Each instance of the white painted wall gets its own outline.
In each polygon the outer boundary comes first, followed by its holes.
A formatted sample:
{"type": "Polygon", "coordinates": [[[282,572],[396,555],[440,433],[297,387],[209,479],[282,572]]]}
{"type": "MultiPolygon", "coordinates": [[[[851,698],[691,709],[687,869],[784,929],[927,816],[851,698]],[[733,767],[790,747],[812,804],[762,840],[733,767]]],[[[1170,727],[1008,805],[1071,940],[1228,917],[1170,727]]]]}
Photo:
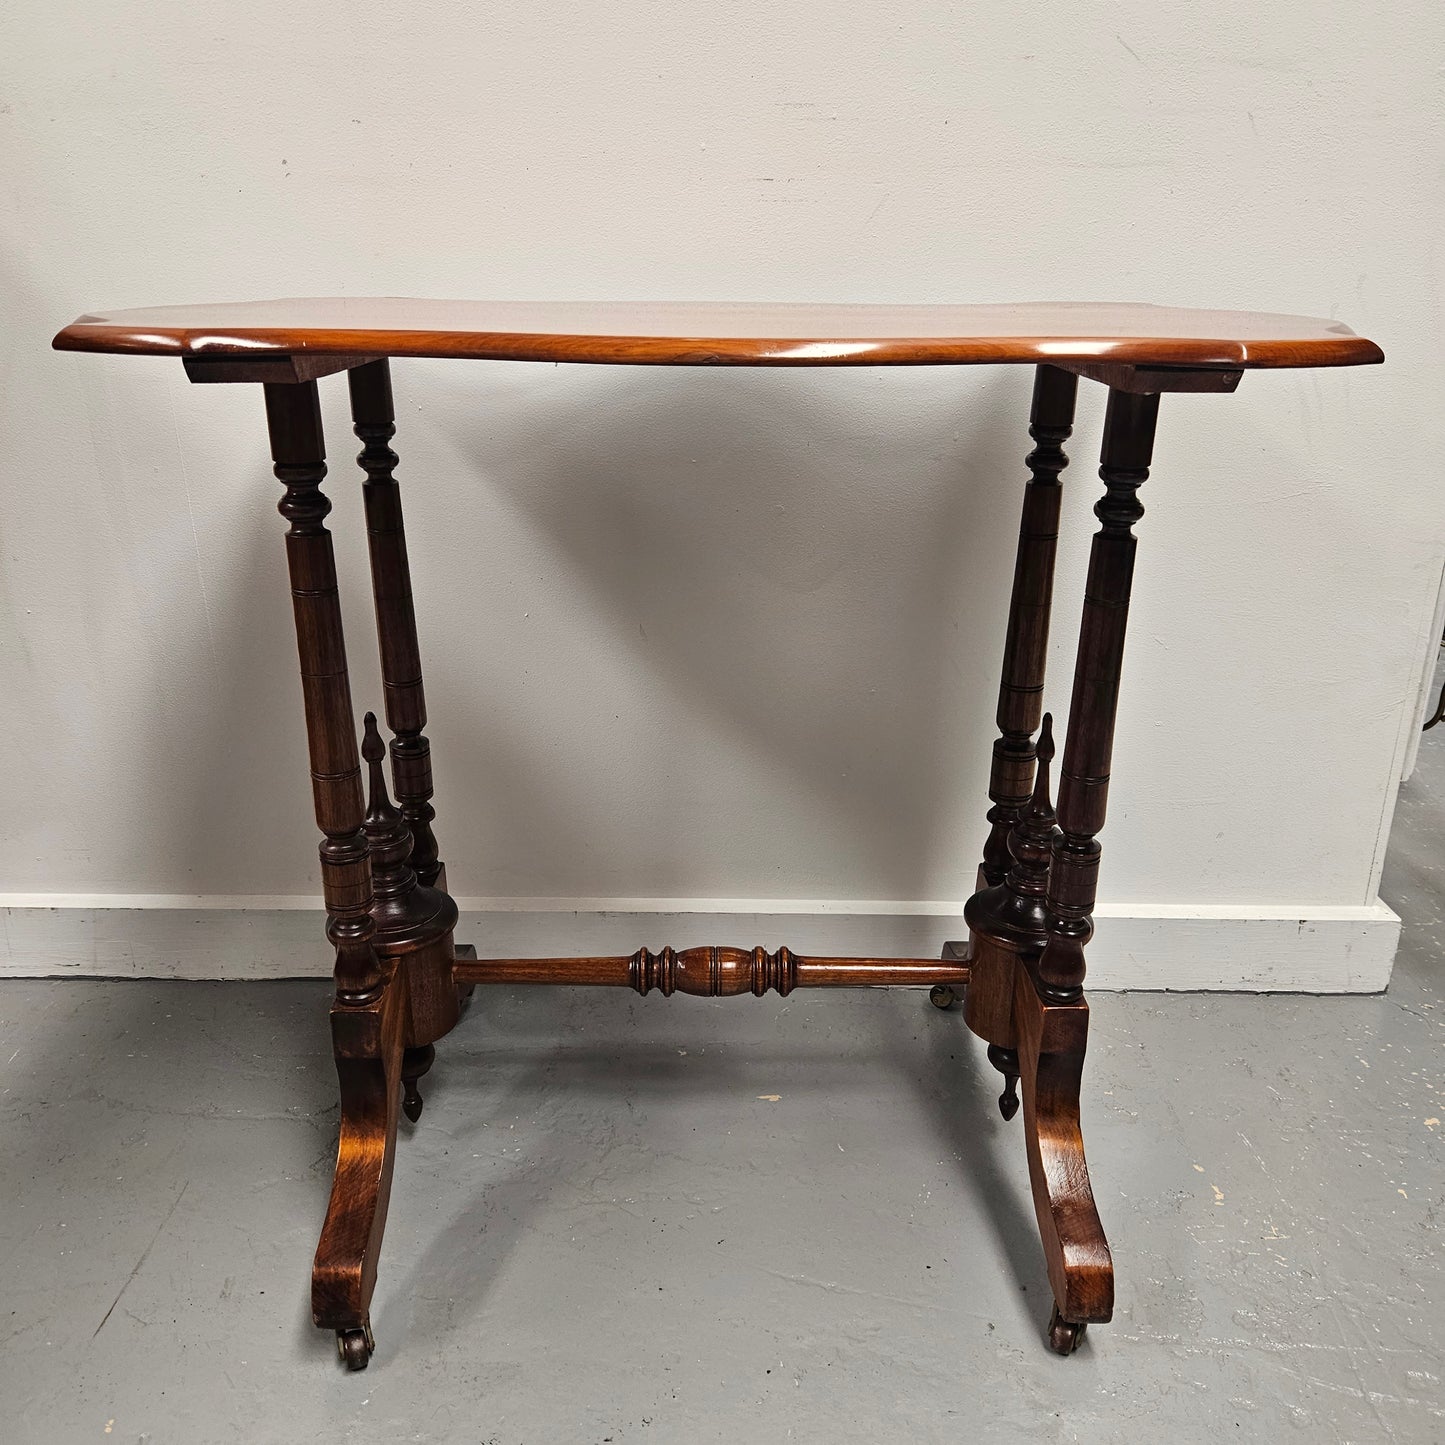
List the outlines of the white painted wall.
{"type": "MultiPolygon", "coordinates": [[[[1374,885],[1430,635],[1445,539],[1440,483],[1443,12],[1437,4],[941,4],[730,3],[254,4],[239,8],[133,0],[17,0],[0,47],[2,650],[9,760],[0,877],[16,904],[274,903],[318,889],[284,564],[258,397],[248,388],[191,388],[172,362],[51,354],[50,334],[84,308],[297,294],[887,300],[1128,299],[1338,315],[1386,347],[1385,369],[1248,376],[1236,396],[1166,398],[1145,520],[1101,888],[1112,916],[1182,924],[1131,972],[1096,949],[1100,982],[1192,981],[1198,917],[1363,923],[1376,942],[1364,973],[1344,938],[1271,970],[1239,947],[1214,984],[1380,986],[1394,933],[1374,885]]],[[[676,371],[410,361],[395,366],[403,466],[439,788],[439,830],[455,891],[483,907],[708,908],[737,913],[950,913],[969,890],[980,842],[996,677],[1026,446],[1026,370],[676,371]]],[[[357,707],[378,700],[343,383],[323,382],[357,707]]],[[[1085,385],[1063,543],[1051,706],[1064,710],[1092,507],[1102,391],[1085,385]]],[[[54,963],[29,914],[11,919],[10,972],[54,963]]],[[[206,968],[289,971],[273,940],[206,968]]]]}

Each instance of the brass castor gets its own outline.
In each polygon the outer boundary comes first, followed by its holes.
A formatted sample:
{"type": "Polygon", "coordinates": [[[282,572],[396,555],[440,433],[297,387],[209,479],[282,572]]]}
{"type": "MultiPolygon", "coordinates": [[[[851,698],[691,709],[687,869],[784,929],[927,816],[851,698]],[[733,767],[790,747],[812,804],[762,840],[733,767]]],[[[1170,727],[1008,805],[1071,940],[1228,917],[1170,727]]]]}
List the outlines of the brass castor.
{"type": "Polygon", "coordinates": [[[376,1344],[369,1321],[362,1326],[336,1331],[338,1355],[346,1365],[348,1370],[353,1372],[366,1369],[376,1344]]]}
{"type": "Polygon", "coordinates": [[[934,1006],[942,1010],[950,1009],[957,1001],[956,993],[952,986],[947,984],[935,984],[930,990],[929,999],[934,1006]]]}
{"type": "Polygon", "coordinates": [[[1068,1356],[1074,1352],[1084,1337],[1088,1324],[1081,1322],[1074,1322],[1063,1319],[1055,1302],[1049,1322],[1048,1339],[1050,1349],[1062,1356],[1068,1356]]]}

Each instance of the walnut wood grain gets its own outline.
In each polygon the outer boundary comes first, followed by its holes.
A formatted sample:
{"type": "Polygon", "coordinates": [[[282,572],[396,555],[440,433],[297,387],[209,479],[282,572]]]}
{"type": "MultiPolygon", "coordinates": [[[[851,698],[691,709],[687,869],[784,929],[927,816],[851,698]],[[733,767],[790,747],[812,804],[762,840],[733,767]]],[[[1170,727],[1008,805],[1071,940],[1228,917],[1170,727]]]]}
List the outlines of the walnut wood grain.
{"type": "Polygon", "coordinates": [[[785,996],[795,988],[828,987],[965,985],[969,977],[967,964],[918,959],[802,957],[783,947],[771,953],[760,947],[748,950],[733,947],[705,946],[678,951],[667,947],[656,953],[643,949],[629,956],[459,960],[452,971],[458,983],[630,987],[644,996],[654,989],[669,997],[673,992],[712,997],[751,994],[760,997],[771,989],[785,996]]]}
{"type": "Polygon", "coordinates": [[[454,900],[443,890],[420,883],[411,864],[412,842],[405,818],[388,796],[383,765],[386,752],[373,712],[365,714],[362,753],[369,770],[368,806],[364,824],[371,853],[374,896],[372,912],[376,924],[375,947],[382,958],[395,959],[409,999],[407,1043],[410,1063],[411,1095],[425,1068],[417,1067],[417,1047],[428,1046],[451,1030],[460,1016],[460,1001],[450,973],[455,954],[453,932],[459,916],[454,900]]]}
{"type": "Polygon", "coordinates": [[[332,505],[320,488],[326,474],[324,443],[316,382],[264,385],[274,475],[287,487],[278,509],[289,522],[286,545],[307,729],[315,813],[325,837],[319,850],[329,938],[336,950],[335,973],[338,1000],[355,1004],[369,1003],[380,994],[383,976],[374,944],[373,895],[368,842],[364,830],[360,768],[331,535],[324,523],[332,505]]]}
{"type": "Polygon", "coordinates": [[[1055,1307],[1048,1340],[1060,1354],[1073,1350],[1088,1323],[1110,1318],[1114,1272],[1090,1185],[1080,1123],[1080,1091],[1087,1036],[1083,948],[1090,938],[1135,547],[1136,491],[1147,476],[1160,392],[1230,392],[1246,369],[1378,363],[1380,349],[1337,322],[1298,317],[1116,305],[872,306],[458,302],[355,298],[169,308],[83,316],[54,338],[57,349],[181,357],[192,381],[263,384],[276,474],[286,487],[287,545],[328,921],[337,956],[332,1032],[342,1098],[337,1168],[313,1271],[312,1310],[352,1369],[364,1368],[373,1348],[369,1312],[390,1189],[399,1110],[420,1114],[419,1082],[473,984],[586,984],[711,997],[878,984],[933,986],[935,1002],[967,984],[964,1015],[1007,1080],[1001,1106],[1009,1118],[1021,1083],[1030,1181],[1055,1307]],[[945,944],[942,960],[802,957],[787,949],[708,947],[569,959],[483,959],[452,938],[456,915],[431,831],[431,775],[419,652],[392,437],[389,355],[686,365],[1038,364],[1030,429],[1034,436],[1000,690],[988,840],[978,890],[965,908],[969,945],[945,944]],[[383,740],[369,717],[365,750],[372,785],[365,813],[331,538],[316,378],[347,370],[362,469],[397,808],[386,791],[383,740]],[[1078,376],[1110,387],[1101,475],[1107,487],[1092,545],[1056,823],[1048,783],[1053,740],[1046,715],[1037,749],[1062,471],[1078,376]]]}
{"type": "Polygon", "coordinates": [[[348,382],[355,435],[364,444],[357,460],[365,475],[363,494],[379,654],[388,725],[393,733],[389,751],[399,810],[392,810],[380,764],[384,749],[372,715],[368,714],[372,807],[381,809],[390,828],[373,841],[373,854],[386,850],[385,874],[376,875],[378,949],[397,958],[410,1002],[404,1071],[408,1116],[416,1120],[422,1108],[418,1084],[434,1057],[433,1043],[451,1030],[460,1016],[461,1001],[451,976],[457,908],[446,889],[435,836],[430,744],[425,734],[426,708],[400,490],[394,474],[398,459],[390,444],[395,432],[395,414],[388,361],[375,359],[348,371],[348,382]]]}
{"type": "Polygon", "coordinates": [[[1019,939],[1014,938],[1002,915],[1011,906],[1012,894],[1003,886],[1013,864],[1012,837],[1035,788],[1036,748],[1032,737],[1041,715],[1062,492],[1059,478],[1069,462],[1063,446],[1072,433],[1078,378],[1072,371],[1041,365],[1036,372],[1028,430],[1036,445],[1025,460],[1032,476],[1025,488],[996,714],[999,734],[994,743],[989,786],[989,833],[982,852],[977,893],[967,906],[973,973],[964,1002],[964,1019],[973,1032],[987,1041],[989,1061],[1005,1078],[998,1105],[1006,1121],[1017,1113],[1018,1061],[1013,999],[1019,939]]]}
{"type": "Polygon", "coordinates": [[[1010,831],[1008,842],[1011,865],[1003,883],[977,893],[966,905],[965,916],[970,927],[975,956],[972,983],[965,1004],[965,1018],[972,1030],[988,1041],[988,1061],[1005,1076],[1005,1086],[998,1103],[1005,1120],[1012,1119],[1018,1108],[1016,1087],[1020,1072],[1013,992],[1022,959],[1037,955],[1047,943],[1047,893],[1053,846],[1058,833],[1050,793],[1050,767],[1054,754],[1051,714],[1045,714],[1040,729],[1034,787],[1029,803],[1010,831]]]}
{"type": "Polygon", "coordinates": [[[1037,962],[1038,987],[1046,998],[1063,1003],[1082,997],[1085,974],[1085,947],[1091,938],[1101,849],[1097,836],[1105,822],[1114,735],[1137,541],[1131,528],[1145,513],[1136,493],[1149,475],[1160,398],[1111,391],[1107,407],[1099,473],[1107,488],[1094,510],[1101,524],[1092,541],[1067,733],[1061,769],[1058,808],[1059,833],[1054,841],[1047,888],[1047,942],[1037,962]]]}
{"type": "Polygon", "coordinates": [[[1341,323],[1322,318],[1107,303],[1045,303],[986,305],[928,305],[458,301],[385,297],[377,298],[305,298],[87,313],[59,332],[53,343],[58,349],[198,357],[285,355],[418,356],[633,364],[826,366],[888,364],[1040,363],[1237,369],[1358,365],[1382,361],[1380,349],[1341,323]]]}
{"type": "Polygon", "coordinates": [[[367,356],[322,354],[269,354],[253,355],[184,355],[183,363],[187,378],[194,383],[215,384],[238,383],[290,383],[312,381],[365,364],[373,358],[367,356]]]}
{"type": "Polygon", "coordinates": [[[1079,1098],[1089,1019],[1088,1003],[1052,1004],[1039,997],[1025,969],[1016,970],[1016,1006],[1025,1137],[1033,1202],[1058,1318],[1075,1328],[1050,1341],[1059,1352],[1068,1353],[1077,1341],[1078,1326],[1111,1319],[1115,1294],[1112,1259],[1093,1196],[1081,1132],[1079,1098]]]}
{"type": "Polygon", "coordinates": [[[1010,866],[1008,836],[1028,802],[1033,784],[1035,753],[1033,735],[1041,716],[1061,500],[1060,475],[1069,463],[1063,446],[1071,434],[1078,378],[1053,366],[1040,366],[1036,373],[1028,432],[1036,444],[1025,460],[1032,476],[1025,488],[996,713],[999,734],[994,743],[989,785],[989,834],[984,846],[981,871],[985,886],[1001,884],[1010,866]]]}
{"type": "Polygon", "coordinates": [[[336,1002],[331,1013],[334,1052],[340,1087],[341,1114],[337,1161],[330,1198],[313,1265],[312,1310],[315,1325],[340,1331],[369,1329],[369,1313],[390,1194],[400,1099],[406,994],[393,976],[378,997],[361,1006],[336,1002]]]}
{"type": "Polygon", "coordinates": [[[395,434],[395,413],[388,361],[384,357],[349,371],[348,380],[355,434],[364,444],[357,461],[367,476],[363,488],[379,649],[388,724],[394,735],[390,748],[396,792],[412,838],[411,864],[423,886],[436,886],[441,868],[435,835],[430,743],[424,732],[427,715],[400,489],[394,474],[399,459],[389,444],[395,434]]]}

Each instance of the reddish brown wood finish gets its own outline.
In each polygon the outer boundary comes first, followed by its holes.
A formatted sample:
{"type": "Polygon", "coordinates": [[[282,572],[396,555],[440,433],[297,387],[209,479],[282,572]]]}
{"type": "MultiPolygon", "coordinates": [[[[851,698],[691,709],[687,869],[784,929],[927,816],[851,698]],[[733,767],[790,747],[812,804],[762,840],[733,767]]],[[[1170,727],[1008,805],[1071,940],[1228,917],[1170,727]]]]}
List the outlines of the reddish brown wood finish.
{"type": "Polygon", "coordinates": [[[706,946],[677,951],[667,947],[656,954],[642,949],[630,956],[523,959],[486,959],[458,962],[453,971],[457,981],[484,984],[603,986],[630,987],[644,996],[655,988],[667,997],[676,992],[701,996],[733,996],[749,993],[759,997],[771,990],[785,996],[797,987],[922,986],[967,984],[969,971],[966,964],[941,963],[926,959],[801,957],[784,948],[771,953],[760,947],[748,950],[733,947],[706,946]]]}
{"type": "Polygon", "coordinates": [[[1111,1317],[1114,1274],[1085,1163],[1078,1107],[1089,1017],[1083,993],[1135,550],[1136,492],[1147,476],[1160,392],[1231,391],[1246,368],[1362,364],[1382,360],[1378,348],[1336,323],[1301,318],[1119,306],[930,307],[610,306],[424,302],[388,299],[265,303],[84,316],[54,339],[57,348],[182,356],[192,380],[263,384],[276,474],[286,487],[287,543],[328,921],[337,956],[332,1026],[342,1105],[337,1167],[312,1279],[316,1323],[335,1330],[347,1365],[364,1368],[372,1348],[369,1312],[388,1200],[401,1095],[412,1119],[422,1111],[417,1084],[474,983],[589,984],[710,996],[877,984],[929,985],[940,1003],[966,984],[965,1016],[1007,1081],[1000,1105],[1009,1118],[1021,1083],[1030,1181],[1055,1304],[1048,1340],[1060,1354],[1073,1350],[1088,1323],[1111,1317]],[[693,948],[608,957],[482,960],[452,937],[456,916],[432,832],[430,749],[396,464],[388,354],[670,364],[822,365],[1037,362],[1030,429],[1033,439],[1001,680],[987,842],[977,891],[966,907],[970,944],[945,944],[942,960],[803,958],[786,949],[693,948]],[[362,467],[378,631],[398,807],[387,796],[383,742],[369,714],[365,749],[372,789],[365,814],[323,478],[326,472],[315,379],[347,369],[362,467]],[[1106,485],[1091,554],[1056,823],[1048,783],[1053,737],[1046,717],[1037,748],[1064,452],[1079,375],[1111,387],[1100,474],[1106,485]]]}
{"type": "Polygon", "coordinates": [[[306,716],[316,819],[326,838],[319,848],[330,939],[337,949],[335,971],[338,1001],[350,1004],[370,1003],[380,996],[384,976],[374,947],[373,895],[368,846],[364,831],[360,770],[331,535],[323,523],[332,506],[320,487],[327,472],[318,396],[315,381],[296,384],[266,384],[264,389],[275,475],[287,488],[278,510],[290,523],[286,544],[306,716]]]}
{"type": "Polygon", "coordinates": [[[1106,415],[1100,472],[1107,491],[1094,510],[1102,524],[1092,543],[1068,728],[1059,789],[1058,819],[1061,835],[1054,844],[1047,895],[1048,941],[1038,962],[1040,992],[1055,1003],[1081,999],[1085,973],[1084,948],[1092,934],[1100,849],[1097,836],[1105,820],[1115,722],[1136,547],[1132,526],[1144,513],[1136,493],[1148,476],[1160,398],[1111,391],[1106,415]]]}
{"type": "Polygon", "coordinates": [[[1337,322],[1317,318],[1106,303],[1043,303],[992,305],[850,305],[733,303],[618,303],[446,301],[405,298],[300,298],[287,300],[157,308],[84,315],[60,332],[53,343],[59,349],[202,357],[242,356],[253,362],[263,355],[421,356],[635,364],[828,366],[890,364],[1075,363],[1197,369],[1355,365],[1381,361],[1380,349],[1337,322]]]}
{"type": "Polygon", "coordinates": [[[977,1007],[965,1008],[969,1024],[990,1041],[990,1058],[1006,1074],[1004,1113],[1012,1113],[1011,1076],[1021,1075],[1024,1095],[1024,1127],[1035,1206],[1055,1297],[1049,1344],[1061,1354],[1074,1350],[1088,1322],[1109,1319],[1113,1295],[1112,1265],[1089,1182],[1077,1109],[1087,1033],[1084,948],[1091,936],[1100,849],[1096,834],[1103,828],[1136,543],[1131,529],[1144,511],[1135,495],[1149,473],[1159,396],[1113,389],[1109,398],[1100,472],[1107,491],[1095,510],[1102,526],[1092,542],[1056,825],[1045,766],[1053,745],[1046,729],[1031,803],[1008,836],[1012,865],[1003,882],[978,892],[966,907],[974,979],[985,986],[977,1007]]]}
{"type": "Polygon", "coordinates": [[[343,1357],[352,1368],[364,1368],[370,1347],[362,1351],[358,1336],[370,1337],[369,1305],[374,1288],[392,1178],[401,1080],[403,1039],[406,1028],[406,994],[393,979],[378,998],[362,1006],[335,1003],[331,1016],[334,1052],[340,1087],[341,1117],[337,1162],[329,1203],[313,1265],[312,1312],[316,1326],[336,1330],[343,1357]]]}
{"type": "Polygon", "coordinates": [[[364,825],[371,855],[374,897],[373,914],[381,934],[409,933],[418,920],[417,899],[419,883],[411,862],[411,836],[401,811],[390,801],[383,764],[387,752],[373,712],[365,713],[361,754],[368,767],[368,797],[364,825]]]}
{"type": "Polygon", "coordinates": [[[1010,835],[1023,814],[1033,786],[1036,754],[1033,739],[1042,708],[1061,497],[1060,475],[1069,463],[1063,447],[1071,434],[1078,380],[1075,373],[1041,365],[1035,376],[1029,431],[1036,445],[1025,461],[1032,475],[1025,491],[1000,683],[997,722],[1000,732],[994,745],[989,794],[993,804],[979,877],[980,894],[967,906],[973,941],[974,976],[963,1006],[969,1027],[988,1042],[988,1059],[1005,1077],[999,1106],[1006,1120],[1018,1111],[1016,1088],[1019,1071],[1013,1015],[1014,972],[1019,943],[997,912],[1010,901],[1002,886],[1011,866],[1010,835]]]}
{"type": "Polygon", "coordinates": [[[433,1045],[428,1044],[404,1049],[400,1073],[403,1089],[402,1110],[413,1123],[418,1122],[425,1106],[419,1088],[419,1081],[430,1069],[435,1061],[436,1051],[433,1045]]]}
{"type": "Polygon", "coordinates": [[[388,724],[394,734],[391,752],[397,795],[412,836],[411,863],[422,885],[435,886],[441,866],[432,826],[435,816],[429,740],[425,737],[426,708],[400,491],[393,472],[399,460],[389,443],[395,434],[395,414],[388,361],[382,358],[349,371],[348,378],[355,434],[365,444],[357,460],[368,476],[363,486],[379,645],[388,724]]]}
{"type": "Polygon", "coordinates": [[[1024,1107],[1024,1129],[1033,1199],[1056,1309],[1050,1344],[1060,1353],[1072,1352],[1085,1324],[1111,1319],[1114,1293],[1112,1259],[1092,1194],[1080,1123],[1080,1087],[1087,1040],[1088,1004],[1082,1000],[1066,1005],[1052,1004],[1040,998],[1025,970],[1016,972],[1016,1014],[1024,1107]]]}
{"type": "Polygon", "coordinates": [[[1045,894],[1058,835],[1049,794],[1049,764],[1053,755],[1051,720],[1046,714],[1039,742],[1039,766],[1030,805],[1010,836],[1013,864],[1003,885],[981,892],[970,902],[968,914],[976,954],[989,960],[993,987],[1007,968],[1013,991],[1008,1016],[1018,1047],[1003,1051],[990,1043],[990,1060],[1007,1075],[1000,1107],[1008,1119],[1019,1107],[1013,1085],[1021,1080],[1024,1094],[1024,1129],[1033,1198],[1055,1303],[1049,1327],[1049,1345],[1060,1354],[1073,1353],[1088,1323],[1110,1319],[1113,1300],[1112,1261],[1091,1191],[1079,1119],[1079,1100],[1089,1011],[1082,998],[1063,1004],[1049,1002],[1036,986],[1037,956],[1047,940],[1048,909],[1045,894]]]}
{"type": "Polygon", "coordinates": [[[1078,378],[1053,366],[1040,366],[1036,373],[1028,432],[1037,444],[1025,461],[1033,476],[1025,489],[997,708],[998,738],[994,744],[989,793],[994,805],[988,812],[990,831],[984,848],[981,872],[988,887],[1002,883],[1009,867],[1008,836],[1028,802],[1033,783],[1035,755],[1033,736],[1041,717],[1061,496],[1060,475],[1069,463],[1062,446],[1071,435],[1078,378]]]}
{"type": "Polygon", "coordinates": [[[369,799],[365,825],[372,858],[377,949],[385,958],[396,959],[399,981],[409,997],[407,1045],[402,1074],[407,1096],[406,1113],[415,1122],[423,1109],[418,1083],[436,1057],[431,1042],[447,1033],[457,1022],[461,1005],[450,973],[454,957],[453,930],[458,919],[455,903],[444,891],[420,884],[411,865],[412,842],[404,817],[388,797],[383,763],[386,753],[373,713],[365,714],[362,753],[369,767],[369,799]]]}
{"type": "Polygon", "coordinates": [[[1044,714],[1037,749],[1037,767],[1031,800],[1008,837],[1011,865],[1003,884],[979,892],[965,909],[978,961],[975,976],[986,979],[986,994],[975,1002],[971,988],[965,1015],[971,1028],[989,1041],[988,1059],[1006,1078],[999,1105],[1005,1121],[1014,1117],[1018,1107],[1016,1088],[1020,1073],[1013,995],[1020,962],[1037,954],[1048,940],[1046,899],[1052,850],[1057,831],[1050,795],[1049,767],[1054,755],[1051,715],[1044,714]]]}
{"type": "MultiPolygon", "coordinates": [[[[398,883],[377,887],[381,948],[398,957],[410,1004],[407,1043],[402,1072],[407,1116],[415,1122],[424,1108],[419,1083],[435,1059],[433,1043],[456,1025],[462,1001],[451,975],[457,909],[445,889],[432,823],[435,817],[429,741],[425,736],[426,708],[400,492],[393,473],[399,459],[391,448],[395,416],[388,361],[383,357],[349,369],[348,380],[355,434],[364,444],[357,461],[367,475],[363,487],[376,624],[388,724],[394,733],[390,753],[401,811],[395,815],[388,859],[398,883]]],[[[385,751],[370,713],[366,721],[371,732],[372,796],[392,815],[380,763],[385,751]]]]}
{"type": "Polygon", "coordinates": [[[326,470],[316,382],[265,384],[265,396],[275,474],[288,488],[279,509],[292,525],[286,537],[317,821],[326,836],[320,851],[329,936],[336,948],[336,996],[331,1019],[341,1098],[341,1122],[336,1173],[313,1268],[313,1317],[318,1325],[336,1330],[343,1357],[353,1369],[363,1367],[369,1354],[369,1311],[391,1182],[403,1041],[407,1027],[406,991],[377,952],[369,842],[364,823],[360,773],[331,536],[323,523],[331,505],[320,489],[326,470]]]}
{"type": "Polygon", "coordinates": [[[1113,389],[1144,395],[1179,392],[1208,393],[1230,393],[1237,389],[1244,373],[1239,369],[1224,369],[1135,365],[1119,362],[1095,363],[1064,362],[1064,367],[1077,376],[1098,382],[1113,389]]]}
{"type": "Polygon", "coordinates": [[[215,355],[185,355],[182,362],[189,381],[204,384],[253,382],[282,384],[315,380],[368,363],[368,356],[332,354],[292,355],[278,353],[257,355],[220,353],[215,355]]]}

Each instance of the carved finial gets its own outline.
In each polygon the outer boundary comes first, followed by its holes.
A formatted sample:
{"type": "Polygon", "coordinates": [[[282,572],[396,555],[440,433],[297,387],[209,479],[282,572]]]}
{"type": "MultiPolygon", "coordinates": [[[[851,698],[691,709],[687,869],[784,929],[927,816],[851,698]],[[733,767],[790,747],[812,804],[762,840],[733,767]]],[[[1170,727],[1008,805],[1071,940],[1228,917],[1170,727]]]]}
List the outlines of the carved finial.
{"type": "MultiPolygon", "coordinates": [[[[369,793],[364,825],[370,848],[375,902],[374,907],[380,938],[415,937],[418,925],[427,926],[433,919],[440,894],[418,888],[416,875],[410,863],[412,840],[404,815],[389,796],[384,765],[387,749],[373,712],[365,713],[361,753],[369,768],[369,793]]],[[[428,1044],[405,1048],[402,1061],[403,1111],[413,1123],[419,1119],[424,1104],[417,1084],[434,1061],[434,1048],[428,1044]]]]}
{"type": "Polygon", "coordinates": [[[369,768],[368,802],[366,816],[367,832],[372,835],[373,847],[389,843],[403,817],[390,798],[383,764],[386,756],[386,745],[380,734],[375,713],[367,712],[364,718],[364,728],[361,753],[369,768]]]}
{"type": "Polygon", "coordinates": [[[362,747],[362,755],[369,762],[381,761],[386,751],[379,730],[375,712],[369,711],[364,716],[364,731],[362,747]]]}
{"type": "Polygon", "coordinates": [[[1055,755],[1051,713],[1044,713],[1036,746],[1037,768],[1031,806],[1038,816],[1046,809],[1052,818],[1052,805],[1050,795],[1050,765],[1055,755]]]}
{"type": "Polygon", "coordinates": [[[1051,797],[1050,765],[1055,754],[1051,714],[1046,713],[1043,718],[1036,748],[1037,762],[1033,790],[1028,804],[1008,840],[1013,863],[1005,884],[1015,900],[1026,900],[1026,908],[1032,914],[1037,914],[1036,923],[1042,928],[1041,903],[1046,890],[1055,824],[1055,813],[1051,797]]]}
{"type": "Polygon", "coordinates": [[[375,714],[368,712],[365,716],[361,753],[369,768],[368,799],[364,825],[371,851],[374,890],[382,917],[416,887],[416,878],[409,864],[411,838],[403,815],[389,797],[384,765],[386,747],[379,731],[375,714]]]}
{"type": "Polygon", "coordinates": [[[1004,1076],[1004,1087],[997,1101],[1002,1118],[1007,1122],[1016,1115],[1019,1107],[1018,1085],[1020,1076],[1019,1056],[1016,1049],[989,1044],[987,1050],[988,1061],[1004,1076]]]}
{"type": "MultiPolygon", "coordinates": [[[[1050,766],[1055,754],[1051,714],[1044,713],[1036,745],[1037,766],[1030,800],[1007,842],[1013,861],[1005,883],[1008,900],[1006,916],[1018,926],[1037,933],[1045,924],[1044,900],[1047,889],[1053,837],[1057,830],[1052,800],[1050,766]]],[[[1004,1076],[1004,1087],[997,1101],[1003,1120],[1009,1121],[1019,1112],[1019,1055],[1015,1049],[990,1044],[987,1053],[990,1063],[1004,1076]]]]}
{"type": "Polygon", "coordinates": [[[423,1111],[424,1101],[418,1087],[418,1080],[429,1071],[435,1060],[435,1049],[431,1044],[406,1048],[403,1054],[401,1075],[404,1088],[403,1113],[414,1123],[418,1122],[423,1111]]]}

